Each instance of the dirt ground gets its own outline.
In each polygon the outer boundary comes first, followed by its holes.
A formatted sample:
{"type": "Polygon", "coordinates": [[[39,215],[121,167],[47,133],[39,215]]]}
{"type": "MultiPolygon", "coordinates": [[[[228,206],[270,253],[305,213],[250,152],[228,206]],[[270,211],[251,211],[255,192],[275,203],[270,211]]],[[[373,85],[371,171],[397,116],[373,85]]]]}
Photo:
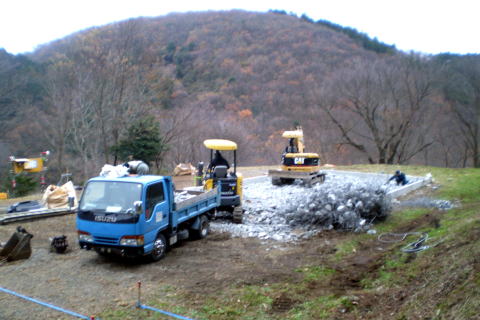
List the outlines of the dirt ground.
{"type": "MultiPolygon", "coordinates": [[[[174,288],[192,297],[208,293],[219,292],[234,285],[249,284],[263,285],[276,282],[281,279],[294,281],[302,275],[291,271],[298,267],[328,263],[325,257],[335,251],[336,244],[349,234],[335,231],[323,232],[308,241],[292,244],[248,238],[231,238],[229,234],[212,233],[204,240],[184,242],[172,249],[164,259],[156,263],[101,257],[94,252],[79,249],[75,226],[75,214],[26,222],[21,222],[0,226],[0,242],[6,242],[19,224],[35,236],[31,242],[33,253],[29,259],[3,264],[0,268],[0,287],[4,288],[89,316],[117,307],[134,306],[137,298],[137,282],[141,280],[143,301],[148,301],[161,292],[174,288]],[[70,245],[68,253],[58,254],[50,251],[50,237],[66,235],[70,245]]],[[[333,284],[312,284],[312,294],[321,294],[326,290],[342,292],[355,292],[364,273],[376,273],[380,263],[378,241],[365,245],[365,250],[351,260],[328,266],[344,274],[333,284]]],[[[71,319],[67,315],[0,292],[0,319],[71,319]]],[[[192,176],[175,178],[177,190],[191,184],[192,176]]],[[[288,297],[279,297],[272,306],[287,310],[289,302],[288,297]]],[[[265,170],[260,168],[249,172],[243,176],[248,177],[264,174],[265,170]]],[[[381,298],[360,296],[359,300],[365,300],[365,306],[381,298]]]]}

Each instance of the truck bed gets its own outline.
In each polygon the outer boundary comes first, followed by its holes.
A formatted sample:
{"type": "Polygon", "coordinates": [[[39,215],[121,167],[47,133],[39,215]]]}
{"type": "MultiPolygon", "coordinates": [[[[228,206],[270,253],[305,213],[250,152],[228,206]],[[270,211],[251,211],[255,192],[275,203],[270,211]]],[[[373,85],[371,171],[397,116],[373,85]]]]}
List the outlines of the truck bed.
{"type": "Polygon", "coordinates": [[[175,192],[185,194],[185,200],[182,200],[178,202],[175,202],[174,210],[179,211],[198,203],[204,202],[206,200],[213,198],[218,192],[217,188],[215,188],[207,192],[200,191],[186,190],[180,190],[175,192]]]}
{"type": "MultiPolygon", "coordinates": [[[[179,202],[175,202],[173,208],[174,211],[172,215],[172,226],[175,227],[188,220],[198,216],[218,207],[220,203],[220,199],[219,190],[215,188],[207,192],[196,191],[186,190],[187,194],[191,197],[179,202]]],[[[181,191],[185,193],[185,190],[181,191]]]]}

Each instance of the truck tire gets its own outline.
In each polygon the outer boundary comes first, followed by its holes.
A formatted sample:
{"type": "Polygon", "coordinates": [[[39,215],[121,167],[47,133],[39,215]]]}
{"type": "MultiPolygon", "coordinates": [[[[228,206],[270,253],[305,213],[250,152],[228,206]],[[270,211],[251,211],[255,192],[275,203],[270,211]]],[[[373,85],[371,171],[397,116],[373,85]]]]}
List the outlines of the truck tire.
{"type": "Polygon", "coordinates": [[[210,229],[209,221],[207,217],[205,215],[201,215],[203,216],[200,216],[200,226],[198,230],[192,230],[192,232],[193,238],[198,240],[201,239],[205,238],[209,233],[210,229]]]}
{"type": "Polygon", "coordinates": [[[162,259],[165,256],[167,248],[167,244],[165,238],[162,234],[159,234],[153,244],[153,249],[150,255],[151,260],[154,261],[158,261],[162,259]]]}

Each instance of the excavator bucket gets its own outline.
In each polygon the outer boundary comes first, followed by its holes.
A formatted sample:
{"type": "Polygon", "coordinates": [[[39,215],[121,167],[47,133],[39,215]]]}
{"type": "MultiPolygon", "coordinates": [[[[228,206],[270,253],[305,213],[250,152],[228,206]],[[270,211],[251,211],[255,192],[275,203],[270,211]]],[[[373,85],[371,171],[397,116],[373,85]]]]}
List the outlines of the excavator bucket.
{"type": "Polygon", "coordinates": [[[30,241],[33,235],[29,233],[23,228],[19,226],[16,231],[11,237],[0,252],[0,261],[11,261],[30,258],[32,252],[31,248],[30,241]]]}

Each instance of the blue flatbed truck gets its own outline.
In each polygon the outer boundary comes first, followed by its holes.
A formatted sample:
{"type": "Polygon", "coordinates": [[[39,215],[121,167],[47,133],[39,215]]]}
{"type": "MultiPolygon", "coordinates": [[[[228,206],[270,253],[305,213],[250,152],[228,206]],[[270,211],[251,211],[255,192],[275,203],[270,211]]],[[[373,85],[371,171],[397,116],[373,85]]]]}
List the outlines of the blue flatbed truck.
{"type": "Polygon", "coordinates": [[[149,256],[153,261],[157,261],[165,256],[167,248],[180,240],[188,238],[195,238],[200,239],[206,237],[209,231],[209,220],[214,214],[215,210],[220,204],[220,193],[216,188],[207,192],[197,191],[182,191],[183,200],[175,201],[175,193],[172,178],[168,176],[139,175],[114,178],[97,177],[90,179],[85,186],[78,208],[76,220],[79,244],[82,249],[93,249],[101,255],[115,253],[130,257],[149,256]]]}

